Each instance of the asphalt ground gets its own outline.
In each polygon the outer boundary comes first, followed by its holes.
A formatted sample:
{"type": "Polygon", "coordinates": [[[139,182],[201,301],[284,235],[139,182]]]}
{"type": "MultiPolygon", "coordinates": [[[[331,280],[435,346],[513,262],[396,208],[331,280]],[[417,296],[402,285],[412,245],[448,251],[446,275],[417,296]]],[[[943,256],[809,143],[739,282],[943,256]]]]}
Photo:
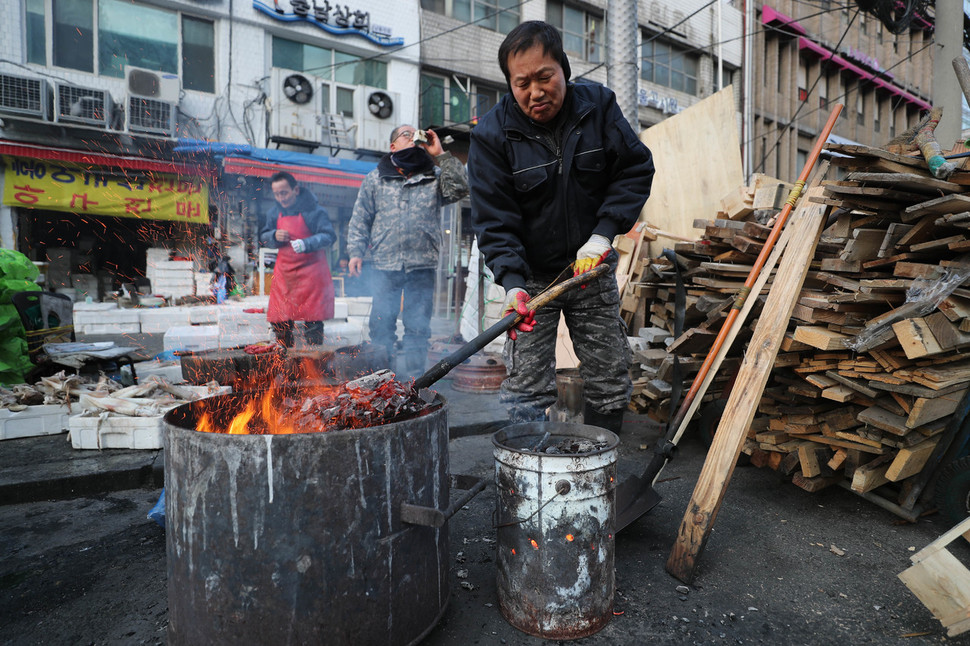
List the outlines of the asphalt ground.
{"type": "MultiPolygon", "coordinates": [[[[908,523],[844,489],[833,487],[810,495],[768,469],[736,468],[690,586],[685,587],[663,569],[706,455],[706,445],[689,432],[658,482],[661,503],[616,537],[614,613],[606,627],[576,644],[903,644],[970,643],[966,636],[948,639],[940,624],[896,576],[910,565],[909,557],[950,527],[938,514],[908,523]]],[[[0,580],[0,644],[163,644],[168,620],[165,531],[146,516],[161,492],[164,457],[161,451],[75,451],[62,435],[0,442],[0,580]]],[[[546,641],[514,629],[500,613],[496,579],[495,489],[490,485],[449,521],[451,597],[444,615],[423,642],[435,646],[473,644],[540,644],[546,641]]],[[[446,378],[435,386],[448,402],[451,472],[494,480],[492,433],[504,424],[504,411],[495,393],[458,393],[446,378]]],[[[642,470],[661,428],[643,416],[630,415],[620,435],[618,480],[642,470]]],[[[958,538],[950,550],[965,563],[970,556],[966,542],[958,538]]],[[[361,621],[381,621],[381,617],[362,617],[361,621]]]]}

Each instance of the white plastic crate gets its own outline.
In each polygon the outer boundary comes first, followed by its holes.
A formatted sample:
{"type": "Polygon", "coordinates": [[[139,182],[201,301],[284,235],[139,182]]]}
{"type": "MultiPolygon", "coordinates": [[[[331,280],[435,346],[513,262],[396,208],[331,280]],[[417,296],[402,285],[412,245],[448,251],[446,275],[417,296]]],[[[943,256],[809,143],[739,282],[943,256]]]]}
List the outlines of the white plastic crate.
{"type": "Polygon", "coordinates": [[[70,416],[67,407],[60,405],[35,405],[20,411],[12,411],[8,409],[0,409],[0,440],[23,438],[63,433],[68,429],[70,416]]]}

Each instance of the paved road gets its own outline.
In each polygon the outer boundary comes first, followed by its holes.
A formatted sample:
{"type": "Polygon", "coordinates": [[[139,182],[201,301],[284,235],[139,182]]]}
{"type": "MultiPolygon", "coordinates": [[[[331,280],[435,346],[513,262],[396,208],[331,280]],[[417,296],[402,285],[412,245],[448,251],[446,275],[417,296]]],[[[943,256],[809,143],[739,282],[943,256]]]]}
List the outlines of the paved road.
{"type": "MultiPolygon", "coordinates": [[[[909,565],[908,557],[946,529],[936,515],[911,525],[838,487],[808,495],[769,470],[738,467],[702,558],[694,585],[684,594],[663,567],[704,457],[703,446],[686,440],[679,455],[663,472],[662,504],[617,537],[615,617],[604,630],[578,644],[926,644],[946,642],[942,627],[895,576],[909,565]]],[[[138,489],[75,499],[0,506],[0,644],[164,644],[167,616],[164,531],[145,516],[159,495],[159,489],[138,489]]],[[[451,520],[452,599],[445,616],[424,643],[431,646],[545,643],[509,627],[496,606],[494,529],[490,526],[495,496],[490,487],[451,520]],[[458,579],[458,570],[467,570],[467,578],[458,579]]],[[[452,471],[490,478],[494,464],[488,435],[471,435],[451,441],[452,471]]],[[[657,430],[643,422],[627,424],[621,439],[620,479],[634,470],[634,460],[647,458],[639,449],[657,430]]],[[[954,547],[965,561],[970,551],[962,541],[954,547]]],[[[380,621],[381,617],[361,617],[361,621],[380,621]]]]}

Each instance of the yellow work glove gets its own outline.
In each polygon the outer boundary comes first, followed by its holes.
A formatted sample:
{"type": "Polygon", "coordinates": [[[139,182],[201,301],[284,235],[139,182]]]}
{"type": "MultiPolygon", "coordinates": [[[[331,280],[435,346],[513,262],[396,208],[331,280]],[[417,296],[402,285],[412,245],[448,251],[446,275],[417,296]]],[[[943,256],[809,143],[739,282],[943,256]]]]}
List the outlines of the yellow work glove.
{"type": "Polygon", "coordinates": [[[575,262],[573,264],[574,272],[573,276],[577,276],[590,270],[603,262],[611,249],[611,242],[605,237],[594,233],[587,242],[578,250],[575,262]]]}
{"type": "Polygon", "coordinates": [[[503,318],[513,311],[522,316],[523,318],[520,322],[511,328],[508,333],[509,338],[514,341],[517,337],[517,331],[528,332],[532,331],[535,325],[534,316],[535,311],[528,308],[526,304],[530,299],[529,295],[523,288],[513,288],[507,292],[503,310],[503,318]]]}

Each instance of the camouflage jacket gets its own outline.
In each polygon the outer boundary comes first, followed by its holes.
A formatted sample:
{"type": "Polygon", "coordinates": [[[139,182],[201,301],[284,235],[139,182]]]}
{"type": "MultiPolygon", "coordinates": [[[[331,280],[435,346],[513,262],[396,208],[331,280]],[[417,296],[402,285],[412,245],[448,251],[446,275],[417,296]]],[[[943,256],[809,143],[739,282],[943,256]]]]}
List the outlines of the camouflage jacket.
{"type": "Polygon", "coordinates": [[[347,249],[349,257],[360,257],[372,261],[375,268],[385,271],[437,268],[441,238],[440,207],[456,202],[468,194],[467,174],[461,162],[446,152],[436,158],[438,164],[431,173],[417,174],[407,178],[400,174],[390,161],[389,154],[383,157],[376,168],[368,174],[362,183],[349,225],[347,249]]]}

